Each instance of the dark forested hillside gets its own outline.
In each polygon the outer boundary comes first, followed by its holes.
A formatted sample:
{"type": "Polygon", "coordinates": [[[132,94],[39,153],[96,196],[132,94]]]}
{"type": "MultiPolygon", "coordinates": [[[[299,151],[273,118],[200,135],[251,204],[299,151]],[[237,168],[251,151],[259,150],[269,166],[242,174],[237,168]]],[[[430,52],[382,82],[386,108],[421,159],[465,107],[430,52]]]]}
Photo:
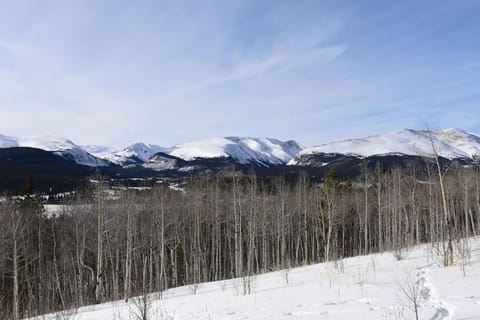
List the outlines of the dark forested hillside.
{"type": "Polygon", "coordinates": [[[14,194],[19,194],[23,189],[27,177],[33,177],[35,186],[35,191],[40,192],[58,192],[74,190],[81,184],[86,177],[93,174],[94,170],[90,167],[79,165],[72,161],[67,160],[51,152],[33,148],[16,147],[0,149],[0,192],[8,192],[14,194]]]}

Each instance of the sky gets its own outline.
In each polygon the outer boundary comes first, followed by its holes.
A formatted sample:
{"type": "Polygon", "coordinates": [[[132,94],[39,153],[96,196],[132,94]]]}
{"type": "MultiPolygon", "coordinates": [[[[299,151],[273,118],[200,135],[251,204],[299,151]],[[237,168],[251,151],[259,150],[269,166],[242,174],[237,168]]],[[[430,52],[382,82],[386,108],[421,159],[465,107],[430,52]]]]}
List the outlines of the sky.
{"type": "Polygon", "coordinates": [[[98,144],[122,147],[138,141],[166,146],[193,140],[222,136],[271,137],[286,140],[293,139],[306,146],[408,128],[418,129],[454,127],[480,133],[480,0],[448,0],[387,1],[382,0],[322,1],[272,1],[256,0],[226,1],[95,0],[43,1],[0,1],[0,134],[18,136],[49,134],[71,138],[76,144],[98,144]]]}

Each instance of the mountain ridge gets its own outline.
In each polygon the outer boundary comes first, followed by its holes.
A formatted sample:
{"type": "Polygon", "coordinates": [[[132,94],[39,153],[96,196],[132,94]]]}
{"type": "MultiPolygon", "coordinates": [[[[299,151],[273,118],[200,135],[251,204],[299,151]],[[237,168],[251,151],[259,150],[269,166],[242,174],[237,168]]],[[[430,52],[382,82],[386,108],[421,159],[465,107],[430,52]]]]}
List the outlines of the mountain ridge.
{"type": "Polygon", "coordinates": [[[163,167],[171,169],[180,160],[187,162],[197,159],[231,158],[237,164],[268,167],[285,165],[290,166],[309,166],[308,161],[303,160],[316,155],[336,154],[360,158],[389,155],[431,157],[436,153],[440,156],[450,160],[455,159],[475,159],[480,157],[480,135],[456,128],[447,128],[432,130],[421,130],[407,129],[373,135],[361,138],[346,139],[304,148],[297,142],[293,140],[283,141],[272,138],[258,138],[233,136],[227,137],[220,137],[190,141],[169,147],[164,147],[154,144],[139,142],[122,149],[96,145],[79,146],[67,138],[52,136],[37,136],[15,137],[0,134],[0,148],[21,147],[36,148],[54,153],[79,164],[94,167],[108,167],[114,165],[123,166],[142,165],[159,170],[163,167]],[[167,166],[165,157],[154,157],[159,153],[171,157],[167,166]],[[156,159],[162,163],[155,164],[156,159]],[[435,148],[435,153],[432,146],[432,141],[435,148]]]}
{"type": "Polygon", "coordinates": [[[360,157],[360,158],[382,155],[391,155],[395,154],[411,156],[434,157],[435,153],[439,156],[446,158],[450,160],[455,159],[466,158],[473,159],[480,156],[480,137],[476,134],[471,133],[460,129],[452,128],[429,130],[420,130],[408,129],[380,134],[373,135],[362,138],[349,139],[336,141],[302,149],[297,155],[288,162],[288,165],[298,165],[302,163],[302,158],[308,156],[322,154],[339,154],[360,157]],[[435,148],[435,151],[432,146],[432,141],[435,148]]]}
{"type": "Polygon", "coordinates": [[[94,173],[103,175],[107,179],[117,180],[138,178],[143,179],[181,179],[189,177],[217,175],[226,177],[239,172],[248,173],[252,168],[258,176],[265,177],[283,176],[293,178],[302,173],[307,173],[314,181],[321,181],[332,168],[340,179],[352,178],[358,175],[362,167],[374,168],[379,164],[389,167],[405,167],[413,164],[422,171],[428,163],[425,158],[433,156],[431,136],[443,166],[454,160],[463,165],[477,164],[480,157],[480,136],[460,129],[444,129],[433,131],[405,129],[400,131],[360,138],[344,140],[302,149],[298,143],[292,140],[285,141],[269,138],[231,137],[205,139],[189,142],[166,148],[153,144],[137,143],[120,150],[115,148],[93,145],[80,147],[68,139],[49,136],[16,138],[0,135],[0,154],[4,162],[4,172],[11,178],[0,183],[0,190],[21,190],[26,177],[30,175],[41,180],[40,190],[58,189],[59,186],[68,191],[68,186],[74,188],[76,184],[75,179],[84,180],[94,173]],[[62,166],[52,167],[50,162],[45,162],[46,158],[62,166]],[[63,162],[55,158],[48,158],[45,153],[62,158],[63,162]],[[55,173],[51,168],[58,168],[55,173]]]}
{"type": "Polygon", "coordinates": [[[92,155],[84,149],[66,138],[49,135],[39,136],[31,136],[15,137],[3,135],[0,135],[0,148],[25,147],[30,148],[34,148],[54,153],[66,159],[71,160],[79,164],[91,167],[97,167],[108,166],[109,163],[99,158],[92,155]]]}

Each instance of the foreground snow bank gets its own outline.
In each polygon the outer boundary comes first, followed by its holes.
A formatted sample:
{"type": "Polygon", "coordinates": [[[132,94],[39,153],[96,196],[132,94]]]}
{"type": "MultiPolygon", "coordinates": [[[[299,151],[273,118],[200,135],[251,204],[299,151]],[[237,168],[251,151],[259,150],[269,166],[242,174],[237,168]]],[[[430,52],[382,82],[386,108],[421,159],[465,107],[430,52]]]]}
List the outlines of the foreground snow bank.
{"type": "Polygon", "coordinates": [[[81,308],[77,310],[42,317],[41,319],[73,319],[78,320],[141,319],[141,308],[146,300],[149,319],[274,319],[415,319],[412,302],[402,292],[401,288],[407,288],[409,283],[413,286],[418,294],[419,319],[480,319],[480,237],[465,240],[469,250],[461,250],[461,242],[457,245],[455,265],[445,268],[441,265],[442,257],[437,247],[430,245],[423,245],[401,252],[402,260],[397,260],[398,253],[386,253],[355,257],[326,263],[269,273],[246,279],[235,279],[182,287],[168,290],[161,294],[155,294],[143,299],[131,299],[129,303],[119,301],[81,308]],[[243,294],[250,286],[250,294],[243,294]]]}

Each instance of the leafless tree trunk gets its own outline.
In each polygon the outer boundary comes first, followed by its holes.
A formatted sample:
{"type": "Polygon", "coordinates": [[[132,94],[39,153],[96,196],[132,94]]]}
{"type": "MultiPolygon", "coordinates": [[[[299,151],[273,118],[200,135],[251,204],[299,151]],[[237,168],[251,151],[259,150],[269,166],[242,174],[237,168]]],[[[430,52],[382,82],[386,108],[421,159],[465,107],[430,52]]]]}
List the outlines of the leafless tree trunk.
{"type": "Polygon", "coordinates": [[[130,201],[132,199],[128,199],[126,204],[127,218],[126,244],[125,263],[125,272],[124,287],[123,298],[125,302],[128,302],[129,297],[130,293],[131,275],[131,259],[132,247],[133,237],[132,232],[133,234],[132,227],[132,209],[130,201]]]}
{"type": "Polygon", "coordinates": [[[14,320],[21,320],[20,311],[20,307],[19,284],[19,258],[20,260],[19,251],[19,244],[20,238],[19,238],[22,233],[22,227],[21,223],[18,218],[20,218],[13,205],[9,207],[11,218],[11,227],[13,250],[12,258],[13,262],[13,316],[14,320]]]}
{"type": "Polygon", "coordinates": [[[99,187],[97,191],[98,202],[97,205],[97,242],[96,275],[95,302],[100,303],[104,301],[104,273],[103,266],[104,230],[104,219],[103,196],[103,186],[101,185],[103,182],[100,178],[98,181],[99,187]]]}
{"type": "Polygon", "coordinates": [[[415,319],[418,320],[419,318],[419,309],[421,301],[422,296],[421,295],[420,286],[420,282],[416,279],[410,274],[407,274],[404,279],[397,282],[399,290],[398,298],[403,305],[410,310],[415,313],[415,319]]]}
{"type": "Polygon", "coordinates": [[[430,131],[428,131],[437,169],[439,178],[439,183],[441,192],[443,212],[444,212],[444,228],[446,235],[447,247],[445,251],[444,249],[445,254],[444,259],[444,265],[448,266],[453,264],[453,255],[452,232],[451,218],[448,209],[447,202],[444,183],[443,178],[442,168],[439,159],[439,155],[437,151],[430,131]]]}

